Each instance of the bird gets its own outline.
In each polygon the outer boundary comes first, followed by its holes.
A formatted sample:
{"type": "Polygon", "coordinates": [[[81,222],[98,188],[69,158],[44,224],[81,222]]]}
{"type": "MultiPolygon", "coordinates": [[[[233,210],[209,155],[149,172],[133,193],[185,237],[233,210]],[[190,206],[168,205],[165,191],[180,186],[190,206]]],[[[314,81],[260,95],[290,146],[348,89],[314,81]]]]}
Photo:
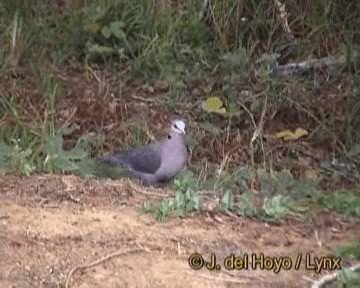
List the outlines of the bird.
{"type": "Polygon", "coordinates": [[[167,137],[165,139],[142,146],[131,148],[125,151],[116,151],[113,153],[108,155],[97,157],[98,160],[113,164],[119,164],[125,167],[131,173],[138,177],[148,185],[153,185],[170,180],[174,176],[182,171],[186,164],[188,153],[184,138],[185,132],[185,121],[182,119],[174,119],[171,124],[167,137]]]}

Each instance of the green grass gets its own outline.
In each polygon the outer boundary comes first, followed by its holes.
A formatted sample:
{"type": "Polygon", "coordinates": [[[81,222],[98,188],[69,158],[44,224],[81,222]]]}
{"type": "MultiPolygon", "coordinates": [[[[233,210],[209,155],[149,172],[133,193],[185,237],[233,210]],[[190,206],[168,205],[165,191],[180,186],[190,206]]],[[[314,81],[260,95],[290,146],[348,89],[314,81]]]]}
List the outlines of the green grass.
{"type": "MultiPolygon", "coordinates": [[[[360,260],[360,245],[359,239],[351,238],[347,244],[343,246],[336,246],[332,248],[331,256],[340,257],[343,264],[345,259],[352,260],[360,260]]],[[[341,266],[343,267],[338,274],[338,278],[336,282],[332,283],[332,287],[356,287],[357,283],[359,283],[360,277],[359,269],[356,271],[351,271],[348,267],[344,267],[344,265],[341,266]]]]}
{"type": "MultiPolygon", "coordinates": [[[[351,189],[333,188],[330,194],[324,194],[320,184],[293,173],[284,173],[296,166],[298,161],[311,158],[310,154],[320,147],[350,167],[358,167],[360,151],[360,108],[358,97],[360,89],[359,70],[353,55],[359,48],[359,11],[355,1],[298,1],[286,2],[285,13],[272,1],[208,1],[208,7],[202,7],[200,2],[195,0],[161,1],[104,1],[69,1],[62,10],[50,1],[0,1],[0,148],[0,170],[4,173],[28,176],[35,172],[70,173],[81,175],[99,175],[99,171],[91,156],[102,151],[103,141],[100,131],[92,131],[115,123],[103,122],[100,114],[92,115],[94,124],[90,127],[80,127],[81,136],[71,129],[73,123],[59,121],[62,107],[86,103],[67,98],[58,72],[74,66],[80,71],[90,69],[103,72],[110,83],[116,83],[109,90],[121,105],[127,100],[127,81],[109,81],[108,74],[114,76],[128,70],[127,77],[137,81],[137,87],[145,83],[151,86],[155,80],[162,79],[169,84],[169,89],[154,97],[154,111],[172,113],[184,112],[199,129],[186,139],[193,159],[198,159],[189,167],[197,174],[181,176],[174,181],[175,196],[158,203],[144,204],[142,211],[153,212],[162,221],[171,213],[183,214],[200,209],[203,200],[200,191],[205,189],[218,198],[217,209],[273,221],[290,214],[302,218],[321,207],[348,217],[358,217],[360,213],[358,191],[360,184],[354,176],[339,172],[333,167],[332,184],[352,181],[351,189]],[[285,77],[271,74],[271,68],[276,64],[294,63],[329,56],[344,57],[349,60],[344,66],[320,70],[315,69],[285,77]],[[310,133],[307,138],[291,142],[275,142],[270,136],[275,132],[301,127],[310,133]],[[221,115],[202,110],[201,102],[212,96],[219,97],[227,111],[221,115]],[[204,149],[204,144],[213,147],[229,147],[227,151],[208,151],[203,159],[196,158],[198,149],[204,149]],[[235,158],[240,148],[246,156],[235,158]],[[211,164],[205,157],[217,155],[211,164]],[[65,145],[70,138],[72,145],[65,145]]],[[[124,137],[111,144],[124,148],[145,143],[147,136],[140,123],[119,117],[127,122],[122,124],[124,137]]],[[[122,171],[111,169],[106,174],[115,177],[123,175],[122,171]]],[[[319,165],[316,154],[310,165],[319,165]]],[[[102,102],[113,101],[112,97],[103,97],[102,102]]],[[[76,121],[81,121],[81,115],[77,115],[76,121]]],[[[88,97],[82,94],[75,97],[88,97]]]]}

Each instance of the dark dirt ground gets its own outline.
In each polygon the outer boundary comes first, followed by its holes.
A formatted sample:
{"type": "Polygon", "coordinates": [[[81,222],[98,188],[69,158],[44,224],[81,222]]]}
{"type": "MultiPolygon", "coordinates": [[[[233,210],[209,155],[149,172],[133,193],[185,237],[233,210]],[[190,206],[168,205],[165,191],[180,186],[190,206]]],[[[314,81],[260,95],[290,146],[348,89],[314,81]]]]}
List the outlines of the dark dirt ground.
{"type": "MultiPolygon", "coordinates": [[[[70,175],[37,175],[27,178],[5,176],[0,179],[0,287],[66,287],[67,280],[69,287],[269,287],[311,287],[308,278],[315,280],[334,271],[324,270],[319,275],[305,269],[305,254],[309,252],[311,257],[326,257],[332,246],[346,244],[351,235],[359,237],[359,223],[350,223],[331,213],[318,214],[302,223],[294,220],[284,220],[276,224],[266,223],[254,219],[237,217],[212,211],[202,211],[190,214],[185,217],[170,217],[166,223],[158,223],[151,214],[140,214],[136,209],[145,201],[157,200],[173,194],[169,188],[148,188],[144,191],[142,186],[128,180],[85,179],[70,175]],[[299,253],[304,255],[299,269],[282,270],[277,274],[273,272],[259,269],[210,271],[204,268],[197,271],[191,269],[188,262],[189,256],[194,252],[200,253],[205,259],[209,259],[211,253],[215,253],[219,264],[227,256],[233,253],[237,256],[241,256],[245,253],[262,253],[270,257],[290,257],[294,266],[299,253]]],[[[341,263],[343,267],[351,263],[343,259],[341,263]]]]}

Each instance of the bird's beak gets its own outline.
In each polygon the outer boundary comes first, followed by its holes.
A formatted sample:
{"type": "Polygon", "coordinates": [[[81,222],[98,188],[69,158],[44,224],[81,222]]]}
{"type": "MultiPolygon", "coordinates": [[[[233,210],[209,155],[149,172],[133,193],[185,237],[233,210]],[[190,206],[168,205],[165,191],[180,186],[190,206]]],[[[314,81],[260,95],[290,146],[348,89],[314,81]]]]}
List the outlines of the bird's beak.
{"type": "Polygon", "coordinates": [[[175,121],[175,123],[172,127],[172,129],[173,129],[179,133],[181,134],[185,134],[185,123],[182,121],[175,121]]]}
{"type": "Polygon", "coordinates": [[[185,129],[181,127],[182,128],[178,128],[178,129],[181,133],[185,135],[186,133],[185,134],[185,129]]]}

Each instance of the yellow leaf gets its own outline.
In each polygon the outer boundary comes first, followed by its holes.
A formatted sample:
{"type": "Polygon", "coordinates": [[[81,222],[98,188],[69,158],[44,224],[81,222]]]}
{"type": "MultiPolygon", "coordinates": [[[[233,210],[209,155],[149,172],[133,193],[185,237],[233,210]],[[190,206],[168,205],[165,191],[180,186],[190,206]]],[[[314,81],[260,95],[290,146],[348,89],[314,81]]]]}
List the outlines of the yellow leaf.
{"type": "Polygon", "coordinates": [[[277,138],[283,138],[287,137],[293,133],[289,130],[283,130],[285,131],[278,132],[274,134],[274,137],[277,138]]]}
{"type": "Polygon", "coordinates": [[[274,134],[274,137],[280,139],[278,138],[282,138],[285,140],[295,140],[307,135],[308,135],[308,133],[305,129],[299,128],[297,128],[294,133],[289,130],[280,131],[280,132],[274,134]]]}
{"type": "Polygon", "coordinates": [[[208,98],[202,102],[202,107],[205,111],[209,112],[213,112],[222,114],[226,112],[226,108],[224,107],[223,103],[219,97],[210,97],[208,98]]]}

